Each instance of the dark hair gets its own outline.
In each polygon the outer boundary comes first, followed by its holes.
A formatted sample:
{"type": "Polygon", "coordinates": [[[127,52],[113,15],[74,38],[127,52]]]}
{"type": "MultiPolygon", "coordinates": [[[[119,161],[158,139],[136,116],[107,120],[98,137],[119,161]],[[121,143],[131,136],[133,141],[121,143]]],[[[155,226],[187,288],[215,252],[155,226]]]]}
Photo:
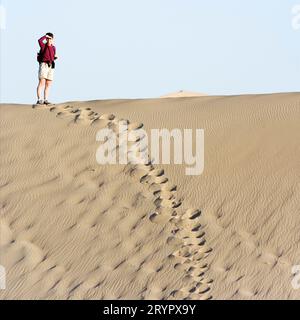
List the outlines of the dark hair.
{"type": "Polygon", "coordinates": [[[47,34],[46,32],[46,35],[52,38],[54,37],[53,33],[48,32],[47,34]]]}

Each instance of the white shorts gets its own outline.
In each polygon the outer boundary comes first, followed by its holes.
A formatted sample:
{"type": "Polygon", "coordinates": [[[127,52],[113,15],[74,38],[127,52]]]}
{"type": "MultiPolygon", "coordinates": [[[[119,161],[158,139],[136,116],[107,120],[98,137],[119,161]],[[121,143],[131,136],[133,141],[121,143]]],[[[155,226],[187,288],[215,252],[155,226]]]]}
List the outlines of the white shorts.
{"type": "Polygon", "coordinates": [[[39,70],[38,75],[40,80],[42,79],[51,80],[52,82],[54,74],[54,70],[51,66],[49,67],[47,63],[42,62],[39,67],[39,70]]]}

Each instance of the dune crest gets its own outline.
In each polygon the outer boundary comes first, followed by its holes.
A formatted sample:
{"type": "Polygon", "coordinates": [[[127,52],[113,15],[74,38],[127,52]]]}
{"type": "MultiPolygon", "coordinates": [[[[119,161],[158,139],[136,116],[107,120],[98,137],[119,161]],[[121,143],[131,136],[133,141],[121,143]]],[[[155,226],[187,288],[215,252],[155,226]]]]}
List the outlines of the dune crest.
{"type": "Polygon", "coordinates": [[[193,92],[182,90],[175,92],[160,96],[162,97],[160,98],[172,98],[189,97],[194,97],[207,96],[207,94],[203,93],[193,92]]]}

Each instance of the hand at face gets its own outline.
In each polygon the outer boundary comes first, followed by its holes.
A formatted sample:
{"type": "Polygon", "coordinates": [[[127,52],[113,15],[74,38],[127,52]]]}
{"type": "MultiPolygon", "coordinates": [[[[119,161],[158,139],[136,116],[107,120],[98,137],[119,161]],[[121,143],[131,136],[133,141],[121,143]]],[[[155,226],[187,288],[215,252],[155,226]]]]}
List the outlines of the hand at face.
{"type": "Polygon", "coordinates": [[[44,37],[46,37],[47,45],[52,46],[54,44],[54,40],[51,36],[47,35],[44,37]]]}

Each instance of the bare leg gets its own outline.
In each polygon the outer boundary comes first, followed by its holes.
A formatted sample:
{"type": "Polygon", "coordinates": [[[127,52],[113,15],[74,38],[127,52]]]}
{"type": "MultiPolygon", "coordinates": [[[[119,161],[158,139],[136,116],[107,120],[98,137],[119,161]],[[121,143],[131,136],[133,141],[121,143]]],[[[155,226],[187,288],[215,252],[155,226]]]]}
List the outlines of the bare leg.
{"type": "Polygon", "coordinates": [[[46,80],[44,79],[40,79],[39,82],[37,89],[37,94],[38,100],[41,100],[41,95],[42,89],[45,85],[46,80]]]}
{"type": "Polygon", "coordinates": [[[52,81],[50,80],[46,80],[44,94],[44,99],[47,100],[48,100],[50,85],[51,87],[52,81]]]}

